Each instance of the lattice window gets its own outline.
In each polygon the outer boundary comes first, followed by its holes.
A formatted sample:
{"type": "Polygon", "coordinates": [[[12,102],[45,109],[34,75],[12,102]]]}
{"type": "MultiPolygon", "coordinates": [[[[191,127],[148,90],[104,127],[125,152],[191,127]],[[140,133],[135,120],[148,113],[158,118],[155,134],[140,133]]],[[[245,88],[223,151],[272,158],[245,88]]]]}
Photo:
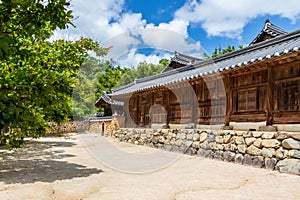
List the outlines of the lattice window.
{"type": "Polygon", "coordinates": [[[253,111],[257,110],[257,90],[256,88],[252,88],[250,89],[246,89],[240,90],[238,91],[237,102],[237,109],[239,112],[248,111],[253,111]]]}
{"type": "Polygon", "coordinates": [[[279,85],[279,110],[284,111],[299,111],[300,104],[300,100],[299,87],[300,81],[293,81],[289,82],[281,83],[279,85]]]}

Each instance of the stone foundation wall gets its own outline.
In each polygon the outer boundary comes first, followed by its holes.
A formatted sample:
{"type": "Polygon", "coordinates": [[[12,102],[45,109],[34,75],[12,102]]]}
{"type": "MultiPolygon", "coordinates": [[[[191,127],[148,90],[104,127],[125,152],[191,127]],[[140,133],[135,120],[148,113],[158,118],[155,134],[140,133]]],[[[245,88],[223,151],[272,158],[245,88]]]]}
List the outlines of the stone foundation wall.
{"type": "Polygon", "coordinates": [[[112,120],[108,120],[110,121],[92,121],[88,123],[90,123],[89,128],[89,132],[93,133],[97,133],[102,134],[106,136],[111,136],[112,130],[112,120]],[[104,123],[104,132],[102,131],[102,127],[104,123]]]}
{"type": "Polygon", "coordinates": [[[166,150],[179,152],[202,157],[246,165],[273,170],[278,170],[282,172],[300,175],[300,132],[270,132],[248,131],[220,130],[215,130],[167,129],[156,130],[152,129],[119,129],[112,132],[112,136],[123,142],[126,142],[158,148],[166,150]]]}
{"type": "Polygon", "coordinates": [[[52,127],[50,131],[49,130],[48,135],[57,135],[67,133],[85,132],[86,131],[93,133],[97,133],[102,134],[102,125],[104,122],[104,135],[109,136],[111,136],[111,133],[115,130],[123,126],[124,126],[124,117],[120,116],[115,116],[111,118],[113,119],[94,120],[88,121],[70,121],[60,125],[54,125],[54,123],[49,123],[52,127]]]}
{"type": "Polygon", "coordinates": [[[85,121],[70,121],[63,124],[56,126],[58,125],[54,125],[54,123],[50,123],[50,124],[52,127],[48,134],[51,135],[58,134],[71,133],[80,132],[84,132],[89,130],[89,122],[85,121]]]}

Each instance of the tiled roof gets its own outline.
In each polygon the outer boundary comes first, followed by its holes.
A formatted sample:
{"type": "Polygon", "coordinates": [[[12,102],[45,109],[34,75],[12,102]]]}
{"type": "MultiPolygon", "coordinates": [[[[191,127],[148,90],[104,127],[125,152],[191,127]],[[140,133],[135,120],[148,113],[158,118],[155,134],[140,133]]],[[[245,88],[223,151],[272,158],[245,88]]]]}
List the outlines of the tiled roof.
{"type": "Polygon", "coordinates": [[[170,60],[184,65],[186,65],[193,64],[198,61],[202,60],[203,59],[193,57],[191,56],[185,55],[175,51],[175,56],[170,60]]]}
{"type": "Polygon", "coordinates": [[[276,26],[269,22],[271,21],[267,20],[266,20],[264,28],[261,31],[256,37],[249,45],[254,45],[252,44],[258,43],[262,41],[264,36],[267,35],[268,35],[272,38],[274,38],[283,35],[287,34],[287,32],[276,26]]]}
{"type": "Polygon", "coordinates": [[[192,64],[184,66],[180,68],[168,71],[152,76],[146,77],[141,79],[137,79],[132,83],[122,87],[115,89],[110,95],[112,96],[126,94],[134,92],[146,90],[152,88],[163,86],[170,84],[208,75],[213,74],[247,65],[253,63],[279,56],[295,51],[299,51],[300,47],[300,30],[279,36],[270,40],[263,41],[259,43],[251,45],[242,49],[220,56],[206,60],[200,60],[192,64]]]}
{"type": "Polygon", "coordinates": [[[175,51],[175,56],[171,59],[171,63],[161,72],[171,71],[170,70],[178,68],[186,65],[190,65],[200,61],[203,59],[197,58],[183,54],[179,53],[180,52],[175,51]]]}
{"type": "Polygon", "coordinates": [[[96,105],[102,100],[107,103],[112,105],[116,105],[123,106],[124,104],[124,102],[118,101],[111,99],[105,91],[104,91],[102,96],[96,101],[95,105],[96,105]]]}

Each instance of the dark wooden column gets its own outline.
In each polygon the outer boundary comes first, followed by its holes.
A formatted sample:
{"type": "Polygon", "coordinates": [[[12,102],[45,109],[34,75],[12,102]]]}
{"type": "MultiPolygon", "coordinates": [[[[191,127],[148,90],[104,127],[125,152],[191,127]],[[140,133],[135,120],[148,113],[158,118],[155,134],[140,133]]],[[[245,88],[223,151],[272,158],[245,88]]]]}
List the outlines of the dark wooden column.
{"type": "Polygon", "coordinates": [[[166,108],[165,106],[167,114],[166,119],[166,125],[169,125],[170,121],[170,92],[171,92],[169,89],[165,91],[166,97],[165,96],[166,100],[166,106],[165,104],[166,108]]]}
{"type": "Polygon", "coordinates": [[[139,95],[136,95],[136,111],[135,115],[137,115],[135,117],[136,121],[136,125],[140,126],[140,99],[139,95]]]}
{"type": "Polygon", "coordinates": [[[229,126],[231,113],[232,113],[232,108],[233,104],[232,97],[232,91],[230,81],[230,75],[224,75],[223,77],[224,83],[226,94],[226,112],[225,121],[224,119],[225,126],[229,126]]]}
{"type": "Polygon", "coordinates": [[[196,90],[197,92],[196,86],[197,88],[197,84],[195,81],[192,86],[194,94],[193,92],[192,97],[193,97],[191,101],[192,109],[192,124],[193,122],[195,127],[196,127],[198,123],[197,123],[199,115],[198,112],[199,109],[197,108],[199,107],[198,104],[198,100],[196,90]]]}
{"type": "Polygon", "coordinates": [[[273,93],[274,87],[274,80],[273,76],[274,72],[273,71],[273,67],[269,64],[267,64],[268,74],[267,89],[266,106],[266,125],[268,126],[273,124],[273,115],[274,103],[273,99],[274,97],[273,93]]]}

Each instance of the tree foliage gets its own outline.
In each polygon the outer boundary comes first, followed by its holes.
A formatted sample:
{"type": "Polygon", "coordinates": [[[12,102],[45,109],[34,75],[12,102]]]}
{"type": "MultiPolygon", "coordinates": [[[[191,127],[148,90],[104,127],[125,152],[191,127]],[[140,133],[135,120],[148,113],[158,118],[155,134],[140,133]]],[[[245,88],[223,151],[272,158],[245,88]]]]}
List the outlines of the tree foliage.
{"type": "Polygon", "coordinates": [[[129,68],[126,70],[121,78],[118,83],[117,86],[122,86],[130,83],[134,81],[135,79],[153,75],[160,73],[169,63],[170,61],[167,59],[161,59],[157,65],[155,64],[144,62],[139,63],[137,67],[135,68],[129,68]]]}
{"type": "Polygon", "coordinates": [[[0,20],[0,109],[0,139],[1,143],[7,143],[12,147],[21,145],[23,141],[23,137],[37,137],[43,135],[48,127],[48,121],[59,123],[63,122],[71,113],[70,103],[76,75],[81,65],[87,56],[89,50],[94,50],[99,54],[103,54],[103,49],[100,48],[98,44],[89,39],[83,38],[77,41],[68,41],[60,40],[51,42],[47,40],[55,29],[60,28],[65,28],[69,25],[71,25],[72,11],[67,10],[69,3],[65,0],[50,0],[46,1],[40,0],[36,1],[28,0],[2,0],[0,3],[0,9],[1,13],[0,20]]]}
{"type": "Polygon", "coordinates": [[[126,68],[124,69],[119,66],[116,67],[112,65],[112,62],[108,61],[104,61],[93,57],[89,57],[83,64],[81,68],[80,73],[78,73],[76,85],[73,92],[73,116],[76,117],[88,116],[92,115],[95,111],[94,105],[96,100],[103,94],[103,91],[109,91],[114,88],[119,81],[122,76],[127,70],[126,68]]]}
{"type": "MultiPolygon", "coordinates": [[[[228,47],[224,49],[220,48],[222,47],[215,48],[215,49],[211,56],[207,55],[209,54],[204,53],[204,57],[208,58],[212,58],[222,55],[232,52],[236,50],[233,44],[232,46],[230,45],[228,45],[228,47]]],[[[240,45],[239,44],[239,49],[241,49],[244,47],[240,45]]]]}

